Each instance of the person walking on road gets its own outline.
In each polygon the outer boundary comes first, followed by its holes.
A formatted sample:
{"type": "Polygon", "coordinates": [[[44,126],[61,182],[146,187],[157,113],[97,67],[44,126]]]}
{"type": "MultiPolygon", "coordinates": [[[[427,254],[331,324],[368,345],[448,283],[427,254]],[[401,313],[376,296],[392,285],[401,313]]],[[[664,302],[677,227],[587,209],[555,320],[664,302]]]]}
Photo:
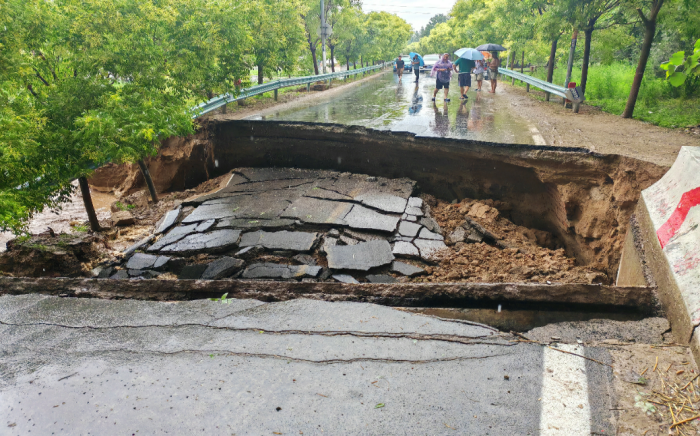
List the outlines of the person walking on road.
{"type": "Polygon", "coordinates": [[[483,79],[484,79],[485,67],[485,62],[482,60],[476,60],[475,63],[474,73],[475,75],[475,79],[477,83],[477,87],[476,91],[481,91],[483,79]]]}
{"type": "Polygon", "coordinates": [[[400,55],[396,62],[396,68],[399,81],[401,81],[403,72],[404,71],[405,63],[402,59],[400,55]]]}
{"type": "Polygon", "coordinates": [[[449,58],[449,53],[444,53],[441,59],[436,63],[434,65],[431,71],[431,77],[436,77],[436,88],[434,91],[432,100],[433,102],[439,89],[444,89],[444,101],[449,102],[448,93],[449,91],[450,81],[453,69],[453,65],[449,58]]]}
{"type": "Polygon", "coordinates": [[[412,67],[416,78],[415,82],[418,83],[419,79],[420,69],[420,61],[418,57],[418,55],[414,55],[413,59],[412,60],[412,67]]]}
{"type": "Polygon", "coordinates": [[[501,64],[500,60],[498,57],[498,52],[492,52],[492,59],[489,64],[490,72],[491,91],[488,92],[495,93],[497,85],[499,67],[501,64]]]}
{"type": "Polygon", "coordinates": [[[468,99],[467,93],[471,85],[471,72],[475,67],[475,63],[473,60],[462,58],[461,57],[454,63],[453,67],[454,71],[459,73],[458,76],[458,81],[460,88],[461,97],[459,98],[462,100],[468,99]]]}

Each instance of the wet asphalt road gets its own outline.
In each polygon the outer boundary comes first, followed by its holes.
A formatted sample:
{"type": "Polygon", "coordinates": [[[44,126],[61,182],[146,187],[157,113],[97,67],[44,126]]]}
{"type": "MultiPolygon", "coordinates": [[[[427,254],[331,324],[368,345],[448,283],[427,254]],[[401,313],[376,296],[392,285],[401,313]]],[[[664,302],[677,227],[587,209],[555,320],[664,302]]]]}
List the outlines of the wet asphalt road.
{"type": "Polygon", "coordinates": [[[435,102],[431,101],[436,81],[428,75],[421,74],[419,82],[415,84],[415,75],[406,73],[400,83],[396,74],[386,73],[375,79],[353,87],[328,100],[305,107],[297,107],[253,119],[333,123],[363,126],[380,130],[407,131],[418,135],[469,139],[492,142],[534,144],[532,127],[518,117],[514,117],[507,108],[507,95],[500,89],[495,95],[487,92],[491,83],[484,80],[481,92],[476,92],[476,80],[468,93],[468,99],[460,102],[457,75],[453,75],[449,94],[450,102],[444,102],[443,91],[439,91],[435,102]]]}
{"type": "MultiPolygon", "coordinates": [[[[279,303],[264,303],[252,300],[232,300],[230,304],[207,301],[164,303],[127,300],[115,301],[25,295],[0,297],[0,435],[114,435],[207,434],[266,435],[367,434],[572,435],[613,434],[610,412],[611,372],[608,367],[535,344],[519,343],[489,327],[466,322],[442,320],[370,304],[296,300],[279,303]]],[[[611,359],[606,350],[572,345],[568,349],[606,362],[611,359]]]]}

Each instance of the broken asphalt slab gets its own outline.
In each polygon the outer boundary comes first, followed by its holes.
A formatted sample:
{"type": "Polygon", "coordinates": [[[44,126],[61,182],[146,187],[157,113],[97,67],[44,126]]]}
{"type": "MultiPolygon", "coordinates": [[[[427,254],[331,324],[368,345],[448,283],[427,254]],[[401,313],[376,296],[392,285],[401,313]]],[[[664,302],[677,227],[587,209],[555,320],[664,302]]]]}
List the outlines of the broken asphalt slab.
{"type": "Polygon", "coordinates": [[[389,264],[394,258],[390,244],[384,240],[374,240],[376,241],[361,242],[355,245],[340,246],[338,245],[328,247],[327,257],[329,268],[341,270],[346,269],[367,271],[372,268],[389,264]]]}

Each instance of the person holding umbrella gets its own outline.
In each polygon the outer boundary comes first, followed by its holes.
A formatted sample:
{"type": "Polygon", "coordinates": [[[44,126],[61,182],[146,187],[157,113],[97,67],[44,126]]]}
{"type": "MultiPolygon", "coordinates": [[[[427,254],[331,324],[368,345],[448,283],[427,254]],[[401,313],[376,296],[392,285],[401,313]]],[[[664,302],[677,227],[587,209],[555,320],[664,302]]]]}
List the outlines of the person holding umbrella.
{"type": "Polygon", "coordinates": [[[471,72],[476,66],[474,61],[477,59],[483,59],[483,55],[476,50],[469,48],[461,48],[454,53],[460,57],[454,64],[453,68],[455,72],[458,72],[458,82],[460,87],[461,95],[460,99],[464,100],[468,98],[467,93],[471,85],[471,72]]]}
{"type": "Polygon", "coordinates": [[[496,44],[488,44],[484,44],[476,48],[481,51],[487,51],[491,52],[493,57],[489,65],[490,72],[489,76],[491,84],[491,89],[490,93],[495,93],[497,84],[498,74],[498,69],[501,64],[500,60],[498,57],[498,51],[505,51],[506,49],[500,45],[496,44]]]}
{"type": "Polygon", "coordinates": [[[414,52],[410,52],[409,55],[410,60],[411,58],[411,62],[416,78],[415,83],[418,83],[420,71],[420,67],[425,65],[422,56],[414,52]]]}

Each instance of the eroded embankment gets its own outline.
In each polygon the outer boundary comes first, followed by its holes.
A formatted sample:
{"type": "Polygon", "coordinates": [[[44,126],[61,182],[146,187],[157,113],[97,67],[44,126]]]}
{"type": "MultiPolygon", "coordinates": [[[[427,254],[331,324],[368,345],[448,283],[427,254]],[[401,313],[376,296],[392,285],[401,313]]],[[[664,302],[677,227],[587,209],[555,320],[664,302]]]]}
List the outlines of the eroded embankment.
{"type": "MultiPolygon", "coordinates": [[[[417,190],[445,200],[469,198],[498,200],[508,206],[501,212],[516,224],[551,232],[568,253],[582,263],[605,271],[614,278],[629,219],[641,191],[659,179],[667,168],[620,155],[601,155],[582,149],[531,146],[436,138],[417,137],[413,134],[378,131],[364,128],[322,124],[260,121],[226,121],[206,123],[197,135],[187,138],[172,138],[166,141],[157,157],[148,162],[158,190],[167,191],[191,188],[209,178],[217,176],[237,167],[290,167],[344,171],[393,178],[407,177],[418,182],[417,190]]],[[[123,193],[133,192],[143,183],[135,167],[109,166],[97,171],[90,182],[98,188],[123,193]]]]}

